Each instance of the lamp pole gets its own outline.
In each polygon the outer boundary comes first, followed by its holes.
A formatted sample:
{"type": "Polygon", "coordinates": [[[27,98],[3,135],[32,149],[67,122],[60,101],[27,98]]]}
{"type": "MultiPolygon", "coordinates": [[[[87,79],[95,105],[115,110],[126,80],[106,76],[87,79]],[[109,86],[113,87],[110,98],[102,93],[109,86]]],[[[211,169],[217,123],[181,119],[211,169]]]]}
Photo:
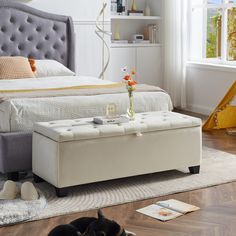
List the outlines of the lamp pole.
{"type": "Polygon", "coordinates": [[[110,53],[109,46],[107,43],[105,39],[105,36],[111,36],[111,32],[105,30],[105,10],[107,6],[107,2],[105,0],[102,5],[102,9],[100,11],[96,20],[96,28],[95,32],[98,37],[102,40],[102,70],[99,76],[99,78],[104,80],[105,78],[105,73],[108,67],[110,60],[110,53]],[[105,48],[107,50],[108,58],[107,56],[107,60],[105,63],[105,48]],[[100,21],[100,18],[102,18],[102,21],[100,21]],[[102,22],[102,28],[100,25],[102,22]]]}

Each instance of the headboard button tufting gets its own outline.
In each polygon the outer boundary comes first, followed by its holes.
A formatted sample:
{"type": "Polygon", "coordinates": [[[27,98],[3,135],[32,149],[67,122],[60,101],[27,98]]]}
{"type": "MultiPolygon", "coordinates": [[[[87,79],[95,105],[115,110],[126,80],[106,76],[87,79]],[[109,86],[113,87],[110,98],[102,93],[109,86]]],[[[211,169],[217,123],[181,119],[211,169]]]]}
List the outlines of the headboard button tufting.
{"type": "Polygon", "coordinates": [[[29,23],[33,23],[33,19],[30,17],[28,17],[26,21],[29,23]]]}
{"type": "Polygon", "coordinates": [[[1,48],[2,51],[6,52],[7,50],[7,46],[5,45],[4,44],[1,48]]]}
{"type": "Polygon", "coordinates": [[[33,9],[25,4],[17,3],[16,1],[0,0],[0,56],[28,56],[37,59],[51,59],[56,60],[74,71],[75,69],[74,57],[75,52],[74,47],[75,46],[73,24],[71,17],[62,16],[49,13],[45,13],[36,9],[33,9]]]}
{"type": "Polygon", "coordinates": [[[21,26],[18,28],[19,32],[23,33],[24,30],[23,26],[21,26]]]}
{"type": "Polygon", "coordinates": [[[24,45],[22,44],[21,43],[18,47],[19,50],[24,50],[24,45]]]}
{"type": "Polygon", "coordinates": [[[26,39],[29,41],[33,41],[33,36],[30,36],[26,39]]]}
{"type": "Polygon", "coordinates": [[[53,25],[53,30],[56,31],[58,30],[58,27],[55,25],[53,25]]]}
{"type": "Polygon", "coordinates": [[[14,42],[16,39],[16,37],[15,36],[11,36],[10,39],[10,41],[14,42]]]}
{"type": "Polygon", "coordinates": [[[4,26],[1,27],[1,32],[5,33],[6,31],[6,27],[4,26]]]}
{"type": "Polygon", "coordinates": [[[10,19],[10,23],[14,24],[15,22],[15,18],[11,17],[10,19]]]}
{"type": "Polygon", "coordinates": [[[59,47],[59,45],[58,44],[54,44],[53,47],[53,49],[57,50],[59,47]]]}
{"type": "Polygon", "coordinates": [[[39,44],[37,46],[36,44],[36,49],[39,50],[43,47],[39,44]]]}
{"type": "Polygon", "coordinates": [[[48,51],[45,55],[46,60],[47,59],[50,59],[50,53],[48,51]]]}
{"type": "Polygon", "coordinates": [[[37,32],[41,32],[42,29],[39,25],[36,29],[37,32]]]}

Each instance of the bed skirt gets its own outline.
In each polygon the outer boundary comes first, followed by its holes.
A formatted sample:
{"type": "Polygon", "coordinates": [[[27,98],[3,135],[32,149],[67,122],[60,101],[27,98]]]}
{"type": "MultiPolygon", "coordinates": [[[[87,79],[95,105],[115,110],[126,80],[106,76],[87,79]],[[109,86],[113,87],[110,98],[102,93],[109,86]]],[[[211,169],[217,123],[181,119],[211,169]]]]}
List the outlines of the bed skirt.
{"type": "Polygon", "coordinates": [[[28,171],[32,169],[32,132],[17,132],[13,133],[0,133],[0,172],[4,174],[8,174],[16,172],[24,171],[28,171]]]}

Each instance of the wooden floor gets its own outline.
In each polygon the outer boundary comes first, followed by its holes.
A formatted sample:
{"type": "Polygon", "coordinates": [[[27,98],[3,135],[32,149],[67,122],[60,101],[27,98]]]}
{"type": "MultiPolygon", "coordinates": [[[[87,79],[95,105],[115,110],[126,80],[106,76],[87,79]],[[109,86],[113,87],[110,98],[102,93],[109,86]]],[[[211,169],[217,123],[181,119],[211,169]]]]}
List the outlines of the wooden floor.
{"type": "MultiPolygon", "coordinates": [[[[135,232],[139,236],[225,236],[236,236],[236,182],[226,184],[204,189],[162,197],[154,199],[126,204],[118,206],[110,207],[103,209],[103,210],[107,217],[114,219],[131,231],[135,232]],[[193,204],[201,207],[201,210],[168,222],[164,223],[158,221],[135,212],[135,210],[160,200],[168,199],[169,198],[173,198],[193,204]]],[[[22,224],[16,226],[1,228],[0,231],[0,236],[46,236],[52,228],[59,224],[64,224],[82,216],[93,216],[97,213],[94,211],[88,211],[90,212],[81,213],[34,222],[22,224]]],[[[236,154],[236,136],[229,136],[223,131],[216,131],[203,134],[203,144],[209,147],[211,147],[231,153],[236,154]]]]}

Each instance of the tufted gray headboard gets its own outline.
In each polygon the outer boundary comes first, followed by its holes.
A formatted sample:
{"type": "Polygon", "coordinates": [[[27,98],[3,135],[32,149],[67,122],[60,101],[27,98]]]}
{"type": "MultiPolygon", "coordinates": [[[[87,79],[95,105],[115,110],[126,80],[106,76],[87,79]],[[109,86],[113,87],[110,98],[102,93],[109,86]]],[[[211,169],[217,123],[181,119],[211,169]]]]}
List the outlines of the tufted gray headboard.
{"type": "Polygon", "coordinates": [[[0,56],[20,56],[29,57],[37,59],[53,59],[58,61],[75,72],[75,39],[73,25],[71,17],[52,14],[40,11],[19,3],[8,1],[10,0],[0,0],[0,56]]]}

